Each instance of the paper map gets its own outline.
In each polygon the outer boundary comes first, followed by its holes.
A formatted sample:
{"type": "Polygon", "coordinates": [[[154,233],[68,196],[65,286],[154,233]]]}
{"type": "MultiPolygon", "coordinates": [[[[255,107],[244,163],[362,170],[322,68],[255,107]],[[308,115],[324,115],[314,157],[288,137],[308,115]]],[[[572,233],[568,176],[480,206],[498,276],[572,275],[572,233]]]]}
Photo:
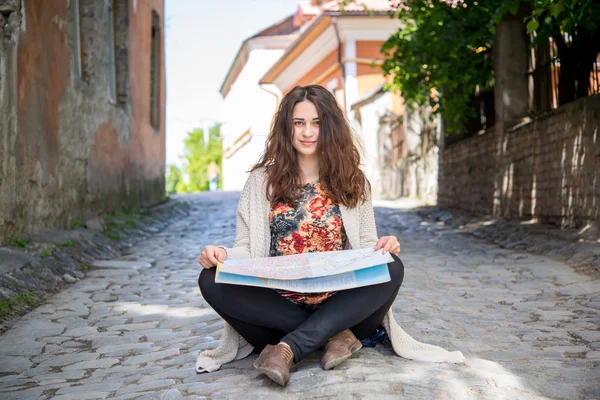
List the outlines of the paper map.
{"type": "Polygon", "coordinates": [[[298,292],[308,293],[341,290],[386,282],[390,280],[387,263],[394,261],[389,253],[381,254],[381,250],[375,251],[371,248],[330,252],[306,253],[289,256],[228,260],[217,266],[216,283],[223,283],[274,288],[298,292]]]}

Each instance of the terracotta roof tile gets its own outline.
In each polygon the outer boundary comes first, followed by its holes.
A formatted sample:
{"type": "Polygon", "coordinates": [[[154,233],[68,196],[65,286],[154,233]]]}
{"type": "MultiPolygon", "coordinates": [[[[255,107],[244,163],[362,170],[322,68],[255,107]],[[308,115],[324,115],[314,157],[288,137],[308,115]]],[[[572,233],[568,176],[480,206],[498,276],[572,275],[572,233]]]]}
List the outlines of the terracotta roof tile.
{"type": "Polygon", "coordinates": [[[351,1],[343,7],[340,6],[341,0],[333,0],[325,3],[321,6],[323,11],[340,11],[341,7],[346,12],[353,12],[376,11],[388,11],[393,10],[392,3],[388,0],[359,0],[351,1]]]}

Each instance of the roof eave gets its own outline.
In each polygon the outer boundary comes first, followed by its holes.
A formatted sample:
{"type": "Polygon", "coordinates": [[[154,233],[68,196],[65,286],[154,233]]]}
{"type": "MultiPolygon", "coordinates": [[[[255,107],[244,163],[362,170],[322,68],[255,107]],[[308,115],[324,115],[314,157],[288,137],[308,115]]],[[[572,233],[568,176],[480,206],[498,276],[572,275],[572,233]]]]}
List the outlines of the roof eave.
{"type": "Polygon", "coordinates": [[[303,43],[310,34],[320,25],[323,20],[327,19],[331,20],[332,17],[371,17],[375,16],[377,17],[389,15],[389,11],[379,11],[375,12],[361,11],[325,11],[312,21],[310,26],[305,31],[301,33],[295,41],[290,45],[286,51],[272,67],[267,72],[259,81],[260,84],[272,84],[277,77],[286,67],[294,61],[289,59],[296,48],[303,43]],[[287,64],[283,68],[283,64],[287,64]]]}
{"type": "Polygon", "coordinates": [[[220,90],[219,90],[223,98],[227,95],[229,89],[228,87],[226,91],[226,86],[231,86],[235,69],[236,66],[241,58],[240,57],[243,53],[248,51],[248,43],[252,38],[252,37],[245,40],[240,47],[234,59],[233,63],[232,63],[224,80],[221,85],[220,90]]]}
{"type": "Polygon", "coordinates": [[[289,57],[304,40],[321,25],[327,16],[323,13],[313,20],[310,24],[289,46],[284,53],[270,69],[263,75],[258,84],[272,84],[275,78],[279,75],[280,69],[285,69],[286,65],[282,67],[283,64],[287,62],[289,64],[292,60],[288,61],[289,57]]]}

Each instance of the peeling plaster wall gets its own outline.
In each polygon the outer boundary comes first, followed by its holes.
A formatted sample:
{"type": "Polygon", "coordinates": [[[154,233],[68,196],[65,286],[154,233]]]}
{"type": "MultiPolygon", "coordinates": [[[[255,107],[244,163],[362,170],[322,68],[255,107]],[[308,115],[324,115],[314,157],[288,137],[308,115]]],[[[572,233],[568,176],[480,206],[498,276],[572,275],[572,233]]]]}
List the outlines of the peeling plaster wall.
{"type": "Polygon", "coordinates": [[[160,68],[160,128],[155,130],[150,123],[150,55],[153,9],[160,15],[160,33],[164,32],[164,0],[114,0],[128,12],[128,27],[116,26],[114,36],[125,35],[116,49],[127,64],[115,66],[110,62],[109,1],[79,0],[81,56],[76,46],[76,0],[12,0],[12,6],[0,10],[0,91],[0,237],[1,242],[46,228],[65,227],[71,218],[84,218],[112,210],[156,203],[164,198],[165,144],[164,114],[165,110],[164,40],[161,35],[160,68]],[[109,95],[109,72],[113,68],[122,75],[126,68],[128,85],[119,80],[119,88],[126,88],[126,95],[113,100],[109,95]],[[77,74],[77,63],[80,56],[83,74],[77,74]]]}

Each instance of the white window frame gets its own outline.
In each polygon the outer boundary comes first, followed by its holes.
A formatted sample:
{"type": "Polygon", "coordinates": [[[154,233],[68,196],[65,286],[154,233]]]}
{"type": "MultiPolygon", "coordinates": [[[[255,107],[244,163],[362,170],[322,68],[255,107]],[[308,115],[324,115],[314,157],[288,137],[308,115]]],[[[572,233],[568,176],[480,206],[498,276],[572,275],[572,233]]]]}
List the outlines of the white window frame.
{"type": "Polygon", "coordinates": [[[327,82],[326,87],[331,93],[335,95],[337,90],[338,90],[338,80],[337,78],[333,78],[327,82]]]}

